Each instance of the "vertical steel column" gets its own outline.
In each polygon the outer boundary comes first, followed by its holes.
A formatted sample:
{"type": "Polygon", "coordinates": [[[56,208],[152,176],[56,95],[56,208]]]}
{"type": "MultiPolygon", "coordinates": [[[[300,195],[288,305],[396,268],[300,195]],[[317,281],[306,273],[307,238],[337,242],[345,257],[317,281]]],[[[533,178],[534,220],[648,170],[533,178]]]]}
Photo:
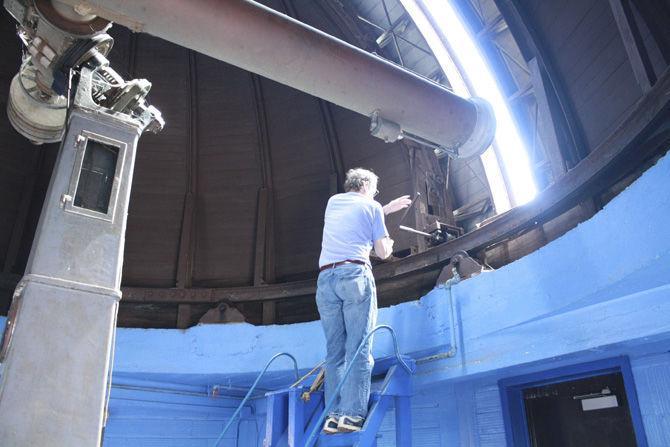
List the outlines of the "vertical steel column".
{"type": "Polygon", "coordinates": [[[121,295],[120,287],[127,213],[137,142],[144,127],[130,119],[93,112],[75,106],[70,115],[66,134],[58,156],[36,233],[25,275],[16,290],[7,333],[9,345],[3,355],[4,370],[0,387],[0,438],[3,446],[97,446],[100,442],[118,305],[121,295]],[[93,200],[96,206],[86,207],[79,199],[79,193],[87,189],[90,178],[82,176],[87,150],[101,144],[116,156],[112,181],[105,210],[105,199],[93,200]]]}

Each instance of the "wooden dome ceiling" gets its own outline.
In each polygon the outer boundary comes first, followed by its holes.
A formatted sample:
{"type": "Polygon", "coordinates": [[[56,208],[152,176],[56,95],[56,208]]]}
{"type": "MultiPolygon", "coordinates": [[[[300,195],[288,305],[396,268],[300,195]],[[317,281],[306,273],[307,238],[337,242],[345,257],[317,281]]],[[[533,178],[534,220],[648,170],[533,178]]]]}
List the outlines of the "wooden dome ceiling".
{"type": "MultiPolygon", "coordinates": [[[[371,168],[381,177],[379,201],[387,201],[400,195],[432,191],[430,199],[431,214],[449,217],[443,174],[433,152],[397,144],[387,144],[369,135],[369,119],[319,99],[168,42],[116,26],[110,31],[116,42],[110,56],[113,67],[127,77],[146,78],[154,84],[148,99],[162,111],[167,126],[159,135],[147,134],[141,138],[136,162],[126,236],[123,287],[166,288],[241,287],[313,278],[317,269],[324,208],[329,196],[341,190],[345,170],[359,166],[371,168]]],[[[5,271],[19,275],[23,272],[58,145],[32,146],[3,119],[0,123],[0,162],[5,173],[1,178],[6,212],[0,222],[0,253],[5,253],[5,271]]],[[[174,326],[177,306],[155,304],[130,310],[121,306],[120,325],[174,326]]],[[[3,110],[8,87],[20,60],[20,48],[10,17],[1,16],[0,35],[9,44],[2,49],[4,63],[0,69],[3,110]]],[[[320,9],[317,2],[299,2],[294,14],[329,33],[355,43],[357,37],[336,24],[339,18],[320,9]]],[[[417,250],[416,238],[397,234],[396,249],[409,253],[417,250]]],[[[260,303],[242,309],[250,322],[261,322],[260,303]]],[[[211,304],[194,308],[189,323],[195,323],[211,304]]],[[[270,2],[273,8],[284,10],[284,2],[270,2]]]]}

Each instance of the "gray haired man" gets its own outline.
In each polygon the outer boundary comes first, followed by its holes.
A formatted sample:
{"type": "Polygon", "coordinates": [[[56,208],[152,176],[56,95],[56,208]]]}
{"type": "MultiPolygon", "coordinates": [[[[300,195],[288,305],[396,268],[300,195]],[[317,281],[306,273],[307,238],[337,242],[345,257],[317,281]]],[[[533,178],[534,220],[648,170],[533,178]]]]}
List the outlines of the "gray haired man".
{"type": "Polygon", "coordinates": [[[372,340],[368,340],[358,356],[353,358],[357,349],[376,322],[377,310],[376,288],[371,269],[369,255],[373,246],[377,256],[385,260],[392,252],[393,244],[385,225],[384,216],[408,207],[411,202],[408,196],[402,196],[383,206],[373,198],[377,195],[378,177],[371,171],[359,168],[347,171],[344,187],[346,193],[334,195],[329,199],[325,213],[322,247],[319,263],[320,273],[318,278],[316,300],[327,343],[325,389],[326,401],[330,400],[348,365],[353,364],[351,372],[343,386],[323,427],[324,432],[329,433],[359,431],[367,415],[373,359],[371,353],[372,340]]]}

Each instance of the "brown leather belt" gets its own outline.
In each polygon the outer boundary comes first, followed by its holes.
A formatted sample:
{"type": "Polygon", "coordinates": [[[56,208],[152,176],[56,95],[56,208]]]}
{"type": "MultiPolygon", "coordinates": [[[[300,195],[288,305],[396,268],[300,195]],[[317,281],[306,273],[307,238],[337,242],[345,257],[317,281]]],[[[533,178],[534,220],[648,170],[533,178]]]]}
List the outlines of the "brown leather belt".
{"type": "Polygon", "coordinates": [[[357,264],[362,265],[366,265],[366,263],[362,261],[358,260],[348,260],[350,259],[338,262],[324,265],[319,268],[320,272],[330,268],[332,268],[349,263],[357,264]]]}

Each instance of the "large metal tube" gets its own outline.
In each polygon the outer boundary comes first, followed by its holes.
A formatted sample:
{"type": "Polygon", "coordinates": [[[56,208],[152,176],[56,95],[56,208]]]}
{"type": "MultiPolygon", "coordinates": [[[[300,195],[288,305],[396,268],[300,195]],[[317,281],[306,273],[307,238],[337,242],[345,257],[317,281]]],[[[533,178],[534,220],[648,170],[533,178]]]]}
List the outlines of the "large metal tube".
{"type": "Polygon", "coordinates": [[[60,0],[73,6],[80,14],[95,14],[128,27],[134,31],[147,33],[202,53],[331,102],[369,117],[376,109],[384,119],[398,124],[404,132],[419,136],[446,148],[459,148],[459,156],[473,155],[487,148],[493,137],[496,122],[486,101],[468,100],[455,95],[440,85],[264,6],[249,0],[60,0]]]}

